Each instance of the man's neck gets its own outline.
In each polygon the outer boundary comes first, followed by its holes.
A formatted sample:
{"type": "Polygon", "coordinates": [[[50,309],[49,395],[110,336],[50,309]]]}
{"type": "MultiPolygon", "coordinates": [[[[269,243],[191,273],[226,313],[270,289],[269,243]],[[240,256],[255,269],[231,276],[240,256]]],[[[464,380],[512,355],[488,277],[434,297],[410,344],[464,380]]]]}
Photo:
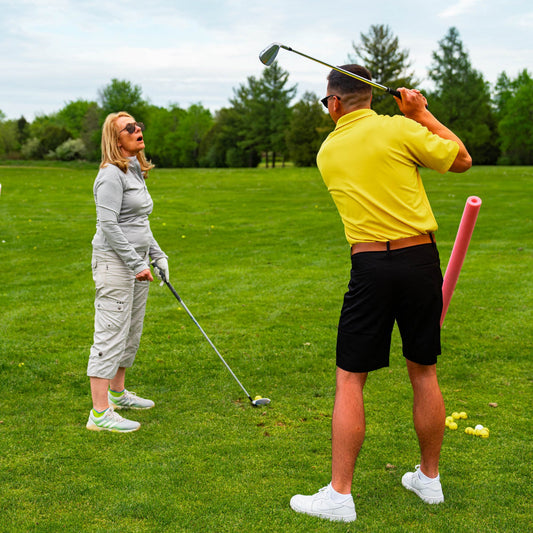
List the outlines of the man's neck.
{"type": "Polygon", "coordinates": [[[343,107],[337,117],[335,123],[337,123],[340,118],[353,112],[363,110],[370,110],[371,108],[370,104],[367,104],[363,105],[356,105],[350,106],[345,108],[343,107]]]}

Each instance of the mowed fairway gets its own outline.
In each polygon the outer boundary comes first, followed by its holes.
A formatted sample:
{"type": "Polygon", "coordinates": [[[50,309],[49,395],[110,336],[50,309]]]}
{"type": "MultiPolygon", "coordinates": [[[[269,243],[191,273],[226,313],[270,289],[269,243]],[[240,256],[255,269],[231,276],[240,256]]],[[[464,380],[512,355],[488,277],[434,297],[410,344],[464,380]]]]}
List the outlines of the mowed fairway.
{"type": "Polygon", "coordinates": [[[91,404],[86,362],[92,340],[94,288],[90,270],[91,241],[96,223],[92,187],[97,168],[66,166],[0,167],[0,248],[3,276],[0,298],[0,531],[237,532],[385,531],[390,532],[523,532],[531,529],[531,463],[533,253],[533,168],[477,167],[463,175],[422,173],[440,227],[437,236],[444,271],[468,195],[481,196],[483,203],[464,266],[444,324],[440,377],[448,413],[465,410],[469,417],[456,431],[446,430],[441,469],[446,503],[429,507],[401,486],[401,476],[418,462],[417,442],[411,421],[411,394],[397,332],[394,337],[390,368],[371,374],[366,387],[367,437],[357,465],[353,492],[359,519],[351,525],[331,523],[291,512],[288,499],[297,492],[312,493],[330,481],[330,424],[334,396],[335,342],[337,320],[349,273],[349,253],[339,217],[316,169],[154,170],[148,180],[155,207],[151,220],[153,233],[169,257],[170,281],[249,392],[273,399],[268,407],[254,408],[167,287],[152,284],[139,358],[127,377],[127,388],[156,401],[155,409],[129,415],[143,425],[135,434],[95,433],[84,429],[91,404]],[[463,428],[480,423],[490,429],[489,439],[466,435],[463,428]]]}

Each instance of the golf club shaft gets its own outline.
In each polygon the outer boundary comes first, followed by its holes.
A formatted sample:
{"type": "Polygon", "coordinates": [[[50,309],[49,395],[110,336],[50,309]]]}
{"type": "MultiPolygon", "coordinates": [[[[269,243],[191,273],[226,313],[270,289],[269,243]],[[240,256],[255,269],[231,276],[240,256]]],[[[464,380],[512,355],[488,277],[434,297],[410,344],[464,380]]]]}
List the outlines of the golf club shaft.
{"type": "Polygon", "coordinates": [[[278,44],[279,47],[292,52],[337,71],[362,82],[385,91],[394,96],[401,98],[400,92],[368,79],[348,71],[339,67],[336,67],[318,59],[312,57],[304,53],[298,51],[288,46],[282,44],[278,44]]]}
{"type": "Polygon", "coordinates": [[[170,282],[166,278],[161,270],[157,266],[153,264],[154,268],[158,268],[162,281],[166,284],[190,317],[209,343],[225,366],[230,373],[239,385],[248,398],[253,404],[253,401],[250,395],[217,349],[203,329],[190,311],[177,292],[170,282]]]}

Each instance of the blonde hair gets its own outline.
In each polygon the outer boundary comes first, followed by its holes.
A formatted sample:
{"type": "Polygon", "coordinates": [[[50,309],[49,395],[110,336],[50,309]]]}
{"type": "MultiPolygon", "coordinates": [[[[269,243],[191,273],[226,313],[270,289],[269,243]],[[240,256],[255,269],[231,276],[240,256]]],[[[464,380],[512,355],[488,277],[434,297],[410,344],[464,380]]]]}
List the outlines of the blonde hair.
{"type": "MultiPolygon", "coordinates": [[[[128,158],[123,156],[118,144],[119,138],[119,132],[116,123],[117,119],[124,117],[130,117],[134,123],[135,119],[127,112],[122,111],[117,113],[110,113],[106,118],[103,125],[102,132],[101,146],[102,156],[100,169],[110,164],[117,166],[122,172],[127,172],[129,162],[128,158]]],[[[148,171],[155,166],[147,160],[143,149],[136,156],[144,176],[146,179],[148,171]]]]}

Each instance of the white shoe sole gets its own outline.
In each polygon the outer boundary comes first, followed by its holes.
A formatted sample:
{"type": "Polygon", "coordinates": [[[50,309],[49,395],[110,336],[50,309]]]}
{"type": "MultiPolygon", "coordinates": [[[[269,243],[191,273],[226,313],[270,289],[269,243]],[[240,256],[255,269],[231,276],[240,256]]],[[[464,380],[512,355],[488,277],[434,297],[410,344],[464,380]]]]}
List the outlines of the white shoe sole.
{"type": "Polygon", "coordinates": [[[121,409],[130,410],[147,410],[152,408],[156,406],[154,405],[146,407],[130,406],[123,406],[110,401],[109,403],[113,408],[115,410],[123,410],[121,409]]]}
{"type": "Polygon", "coordinates": [[[96,424],[88,422],[86,426],[87,429],[93,431],[106,431],[124,433],[132,432],[137,431],[140,427],[140,425],[135,428],[130,429],[126,429],[108,428],[97,426],[96,424]]]}
{"type": "Polygon", "coordinates": [[[402,485],[408,490],[414,493],[424,502],[432,505],[442,503],[444,502],[444,497],[442,496],[428,497],[422,494],[419,490],[412,486],[407,482],[402,479],[402,485]]]}
{"type": "Polygon", "coordinates": [[[331,521],[352,522],[356,520],[356,513],[346,515],[342,516],[334,514],[329,514],[325,512],[316,511],[318,512],[311,511],[301,508],[296,504],[291,501],[289,506],[296,512],[320,518],[327,519],[331,521]]]}

